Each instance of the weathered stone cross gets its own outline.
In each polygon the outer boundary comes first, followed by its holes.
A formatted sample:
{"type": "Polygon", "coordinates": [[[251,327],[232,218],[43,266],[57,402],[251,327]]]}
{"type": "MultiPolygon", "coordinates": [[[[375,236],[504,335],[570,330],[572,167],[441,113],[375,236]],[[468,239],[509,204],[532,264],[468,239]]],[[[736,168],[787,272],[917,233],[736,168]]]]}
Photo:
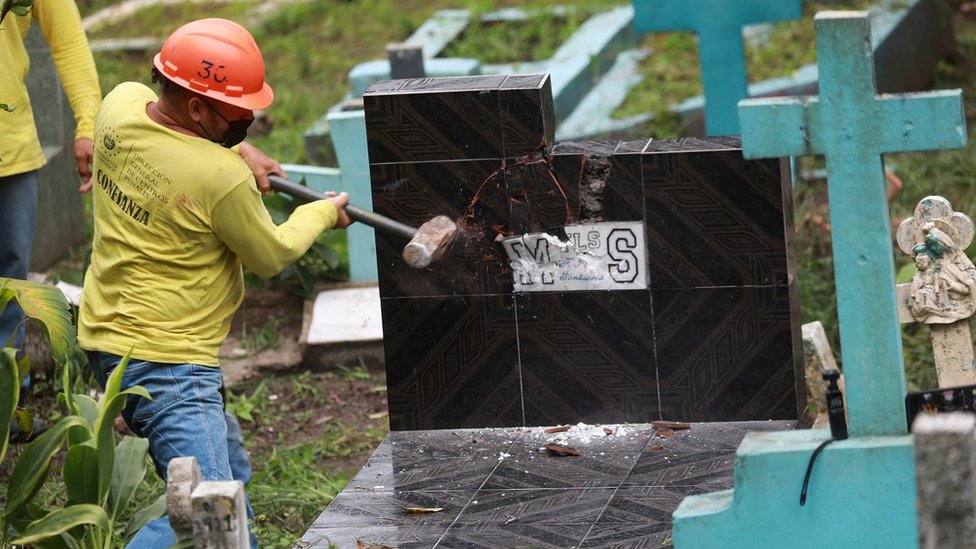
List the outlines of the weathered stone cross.
{"type": "Polygon", "coordinates": [[[826,160],[833,241],[833,251],[843,367],[846,380],[850,436],[902,435],[906,432],[904,400],[906,390],[898,310],[894,287],[895,278],[882,155],[889,152],[930,150],[963,147],[967,141],[960,89],[901,95],[876,95],[868,12],[819,12],[815,18],[820,97],[750,99],[739,102],[744,157],[753,158],[823,154],[826,160]]]}
{"type": "Polygon", "coordinates": [[[738,101],[748,97],[748,85],[741,27],[749,24],[801,18],[802,13],[801,0],[634,0],[636,29],[640,32],[687,30],[697,32],[699,39],[699,52],[705,100],[705,119],[707,135],[739,135],[739,123],[736,108],[738,101]]]}

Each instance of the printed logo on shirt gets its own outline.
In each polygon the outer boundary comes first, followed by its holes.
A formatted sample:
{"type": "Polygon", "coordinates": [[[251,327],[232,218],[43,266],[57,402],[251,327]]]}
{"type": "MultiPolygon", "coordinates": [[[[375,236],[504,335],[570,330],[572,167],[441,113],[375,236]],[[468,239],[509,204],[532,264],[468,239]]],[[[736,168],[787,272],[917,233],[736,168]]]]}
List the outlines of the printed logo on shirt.
{"type": "Polygon", "coordinates": [[[118,155],[122,149],[122,142],[118,137],[117,133],[113,129],[108,129],[102,136],[102,140],[103,150],[106,155],[113,157],[118,155]]]}

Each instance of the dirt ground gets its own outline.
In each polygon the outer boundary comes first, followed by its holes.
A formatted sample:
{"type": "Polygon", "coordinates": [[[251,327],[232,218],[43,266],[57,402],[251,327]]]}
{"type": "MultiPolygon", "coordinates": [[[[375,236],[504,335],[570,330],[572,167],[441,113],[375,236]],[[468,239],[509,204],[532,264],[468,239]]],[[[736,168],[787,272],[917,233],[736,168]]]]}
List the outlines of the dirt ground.
{"type": "Polygon", "coordinates": [[[326,434],[342,430],[341,441],[331,441],[339,447],[321,466],[353,472],[361,466],[378,443],[377,437],[388,432],[388,411],[384,372],[373,362],[369,368],[356,364],[329,364],[329,353],[344,354],[341,349],[324,350],[303,348],[301,344],[303,327],[307,324],[310,307],[302,298],[286,292],[263,290],[250,291],[234,320],[230,335],[221,350],[223,367],[229,392],[237,397],[236,412],[245,431],[249,449],[256,456],[271,452],[275,446],[289,446],[322,440],[326,434]],[[240,410],[252,405],[255,411],[250,422],[240,410]]]}

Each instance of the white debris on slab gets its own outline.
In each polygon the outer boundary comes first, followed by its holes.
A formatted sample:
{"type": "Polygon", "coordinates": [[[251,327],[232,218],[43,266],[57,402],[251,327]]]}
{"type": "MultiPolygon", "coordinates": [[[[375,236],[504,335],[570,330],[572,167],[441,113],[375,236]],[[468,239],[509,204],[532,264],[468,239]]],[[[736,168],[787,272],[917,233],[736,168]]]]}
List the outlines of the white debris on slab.
{"type": "Polygon", "coordinates": [[[586,444],[596,440],[604,439],[608,437],[627,437],[630,433],[625,425],[591,425],[580,422],[564,431],[546,433],[553,427],[541,427],[533,429],[530,434],[542,436],[550,443],[563,445],[586,444]]]}

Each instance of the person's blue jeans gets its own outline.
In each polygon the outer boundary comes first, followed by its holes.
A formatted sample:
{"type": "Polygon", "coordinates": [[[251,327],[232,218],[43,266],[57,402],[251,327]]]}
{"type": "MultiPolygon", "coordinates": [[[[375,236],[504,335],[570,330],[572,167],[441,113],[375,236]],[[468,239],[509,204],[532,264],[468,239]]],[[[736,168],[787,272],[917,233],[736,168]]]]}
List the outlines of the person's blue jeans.
{"type": "MultiPolygon", "coordinates": [[[[153,400],[129,395],[122,416],[135,434],[148,439],[150,453],[159,476],[165,481],[170,460],[177,457],[193,456],[198,460],[204,480],[240,480],[247,484],[251,475],[250,461],[242,444],[239,426],[234,418],[225,412],[222,394],[223,378],[220,368],[190,364],[169,364],[130,359],[123,377],[122,390],[137,385],[146,389],[153,400]]],[[[166,548],[175,543],[175,536],[166,516],[149,523],[138,532],[128,547],[143,549],[166,548]]],[[[89,355],[90,366],[97,381],[104,387],[109,376],[122,360],[120,356],[92,351],[89,355]]],[[[251,548],[257,548],[257,538],[251,532],[251,548]]],[[[254,518],[249,502],[247,508],[248,518],[254,518]]]]}
{"type": "MultiPolygon", "coordinates": [[[[0,177],[0,277],[23,279],[27,278],[34,228],[37,199],[37,170],[12,176],[0,177]]],[[[22,309],[15,303],[9,302],[0,314],[0,346],[5,346],[14,334],[14,347],[22,351],[24,330],[23,322],[24,316],[22,309]]]]}

